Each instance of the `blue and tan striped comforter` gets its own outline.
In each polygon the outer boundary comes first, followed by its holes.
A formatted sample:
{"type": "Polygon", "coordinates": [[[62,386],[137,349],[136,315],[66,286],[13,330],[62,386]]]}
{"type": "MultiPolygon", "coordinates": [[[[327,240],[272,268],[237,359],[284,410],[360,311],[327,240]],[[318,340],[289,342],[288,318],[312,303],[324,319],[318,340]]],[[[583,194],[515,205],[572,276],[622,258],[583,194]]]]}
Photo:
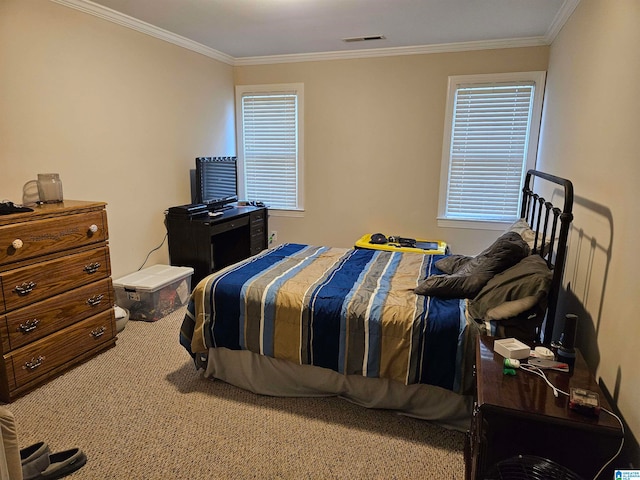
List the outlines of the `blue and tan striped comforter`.
{"type": "Polygon", "coordinates": [[[459,349],[465,324],[460,301],[419,296],[412,291],[420,281],[431,274],[442,273],[433,265],[441,256],[362,249],[331,248],[296,244],[284,244],[202,279],[193,292],[181,331],[181,343],[193,355],[207,352],[209,348],[224,347],[237,350],[242,349],[300,364],[315,365],[347,374],[389,378],[405,384],[426,383],[454,390],[459,379],[459,349]]]}

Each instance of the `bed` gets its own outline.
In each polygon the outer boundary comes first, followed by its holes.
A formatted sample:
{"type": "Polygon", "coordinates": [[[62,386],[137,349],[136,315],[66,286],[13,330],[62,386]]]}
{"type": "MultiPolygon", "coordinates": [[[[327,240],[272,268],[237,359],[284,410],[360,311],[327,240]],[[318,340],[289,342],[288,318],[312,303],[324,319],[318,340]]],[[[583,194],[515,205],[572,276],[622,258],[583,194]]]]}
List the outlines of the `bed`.
{"type": "Polygon", "coordinates": [[[339,396],[365,407],[389,409],[463,431],[468,428],[472,404],[475,337],[482,333],[515,337],[533,342],[549,343],[552,332],[562,276],[573,197],[571,181],[530,169],[523,188],[521,218],[484,251],[473,257],[458,255],[428,255],[368,249],[352,249],[285,243],[203,278],[193,290],[180,333],[180,341],[207,378],[217,378],[256,393],[279,396],[339,396]],[[534,178],[562,187],[565,201],[562,211],[533,191],[534,178]]]}

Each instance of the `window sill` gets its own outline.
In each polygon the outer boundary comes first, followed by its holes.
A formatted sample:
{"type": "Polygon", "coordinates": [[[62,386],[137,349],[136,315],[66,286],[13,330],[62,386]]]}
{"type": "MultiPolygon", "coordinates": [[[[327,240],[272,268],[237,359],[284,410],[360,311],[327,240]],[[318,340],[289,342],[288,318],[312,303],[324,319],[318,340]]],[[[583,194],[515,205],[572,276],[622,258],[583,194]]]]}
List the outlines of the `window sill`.
{"type": "Polygon", "coordinates": [[[438,227],[448,228],[471,229],[483,230],[504,231],[516,220],[504,222],[500,221],[467,220],[452,219],[442,218],[440,216],[437,220],[438,227]]]}
{"type": "Polygon", "coordinates": [[[279,217],[286,217],[299,218],[304,217],[306,211],[302,210],[293,210],[277,209],[273,209],[269,208],[268,211],[270,216],[279,217]]]}

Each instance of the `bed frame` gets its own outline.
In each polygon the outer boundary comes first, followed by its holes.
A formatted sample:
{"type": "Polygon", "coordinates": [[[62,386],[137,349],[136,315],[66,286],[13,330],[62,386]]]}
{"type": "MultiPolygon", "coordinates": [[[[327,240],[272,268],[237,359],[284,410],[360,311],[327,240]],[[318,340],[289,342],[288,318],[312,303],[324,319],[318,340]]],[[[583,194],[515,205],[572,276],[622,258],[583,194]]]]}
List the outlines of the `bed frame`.
{"type": "Polygon", "coordinates": [[[535,233],[533,253],[537,253],[546,260],[547,264],[553,271],[552,281],[548,297],[548,304],[546,317],[540,337],[541,343],[547,345],[551,343],[553,335],[559,297],[564,272],[567,249],[568,234],[573,217],[572,211],[573,205],[573,186],[571,181],[557,176],[535,170],[528,170],[522,191],[521,218],[525,219],[535,233]],[[533,183],[536,178],[540,178],[561,186],[564,190],[564,204],[562,210],[532,191],[533,183]],[[558,246],[554,253],[554,245],[558,246]]]}

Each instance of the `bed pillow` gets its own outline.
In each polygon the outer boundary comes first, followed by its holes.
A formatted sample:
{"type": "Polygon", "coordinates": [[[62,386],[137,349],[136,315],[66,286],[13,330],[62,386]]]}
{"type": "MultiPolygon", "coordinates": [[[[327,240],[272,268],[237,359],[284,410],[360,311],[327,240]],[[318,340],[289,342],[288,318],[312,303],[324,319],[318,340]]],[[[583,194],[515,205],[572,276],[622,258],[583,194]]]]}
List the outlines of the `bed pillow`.
{"type": "Polygon", "coordinates": [[[425,280],[414,290],[416,294],[444,298],[471,298],[482,289],[490,277],[479,273],[474,275],[459,275],[455,274],[451,275],[446,274],[442,275],[432,275],[425,280]]]}
{"type": "Polygon", "coordinates": [[[461,268],[468,262],[474,258],[471,256],[457,255],[453,254],[445,257],[435,262],[435,266],[440,270],[446,274],[452,274],[457,272],[461,268]]]}
{"type": "Polygon", "coordinates": [[[518,233],[512,232],[507,232],[497,239],[492,245],[475,257],[460,257],[441,267],[440,262],[436,262],[436,267],[440,269],[454,269],[453,274],[433,275],[424,280],[415,290],[416,294],[436,296],[444,298],[472,298],[476,296],[487,282],[495,275],[518,263],[521,259],[529,255],[530,249],[518,233]]]}
{"type": "Polygon", "coordinates": [[[512,267],[496,275],[486,283],[477,296],[468,302],[468,310],[471,317],[478,320],[500,320],[513,318],[536,307],[545,310],[546,302],[552,279],[552,273],[543,259],[537,255],[530,255],[512,267]]]}
{"type": "MultiPolygon", "coordinates": [[[[522,238],[529,246],[532,253],[534,248],[535,238],[536,233],[531,228],[525,219],[519,219],[510,226],[507,230],[507,232],[515,232],[519,234],[522,238]]],[[[549,239],[545,239],[543,254],[542,256],[545,257],[549,252],[550,248],[550,244],[549,239]]],[[[542,235],[540,235],[538,239],[538,249],[540,249],[542,240],[542,235]]]]}

